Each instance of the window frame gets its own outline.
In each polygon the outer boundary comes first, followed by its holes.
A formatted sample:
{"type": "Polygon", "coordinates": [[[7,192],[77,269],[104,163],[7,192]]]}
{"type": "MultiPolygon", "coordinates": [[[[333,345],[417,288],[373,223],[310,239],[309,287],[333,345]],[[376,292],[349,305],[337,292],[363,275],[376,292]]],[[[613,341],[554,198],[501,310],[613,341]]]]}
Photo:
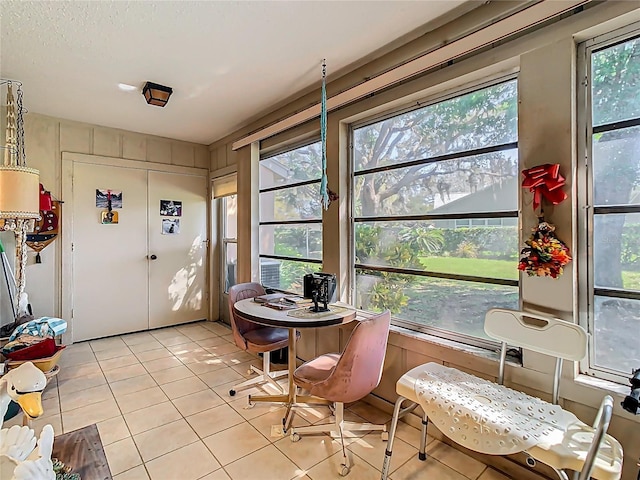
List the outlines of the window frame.
{"type": "MultiPolygon", "coordinates": [[[[260,153],[259,162],[320,142],[320,138],[313,137],[299,142],[289,144],[284,147],[271,150],[267,153],[260,153]]],[[[258,262],[260,277],[262,279],[262,271],[261,267],[263,258],[272,260],[289,261],[300,263],[306,263],[317,264],[321,267],[323,262],[322,257],[324,253],[322,250],[320,259],[312,259],[271,254],[265,254],[258,252],[258,262]]],[[[259,218],[258,227],[258,232],[262,226],[297,225],[304,225],[306,224],[319,225],[322,233],[323,227],[322,211],[319,219],[306,219],[278,221],[263,221],[259,218]]],[[[321,176],[316,180],[306,180],[298,182],[290,183],[280,186],[275,186],[264,188],[258,188],[258,192],[259,200],[263,193],[271,192],[309,185],[317,184],[319,189],[321,181],[321,176]]],[[[280,291],[286,291],[267,285],[264,288],[280,291]]]]}
{"type": "MultiPolygon", "coordinates": [[[[476,81],[455,88],[433,93],[419,101],[349,124],[349,217],[350,267],[348,273],[350,302],[355,305],[356,295],[356,270],[361,269],[385,271],[395,273],[407,273],[430,278],[438,278],[467,281],[469,276],[447,273],[422,271],[418,272],[406,269],[392,267],[370,266],[356,263],[355,227],[358,222],[370,222],[390,218],[385,216],[365,217],[355,217],[355,199],[354,195],[356,179],[359,176],[395,168],[406,168],[419,162],[411,161],[401,163],[396,166],[387,165],[371,169],[355,171],[354,133],[357,129],[372,125],[390,118],[496,85],[514,80],[518,82],[519,70],[476,81]]],[[[464,334],[432,326],[424,325],[395,317],[392,313],[392,324],[409,330],[434,336],[475,347],[496,351],[500,348],[500,342],[464,334]]],[[[409,215],[393,217],[395,221],[410,220],[456,220],[460,219],[468,220],[470,226],[474,217],[486,219],[508,217],[517,219],[517,228],[520,233],[522,222],[519,205],[521,193],[518,189],[516,210],[461,214],[409,215]]],[[[455,158],[467,157],[487,150],[491,152],[513,148],[518,148],[518,139],[514,142],[475,150],[467,150],[428,159],[423,164],[445,161],[450,157],[455,158]]],[[[518,287],[518,307],[522,309],[522,288],[521,273],[517,280],[497,279],[493,281],[484,281],[479,277],[474,277],[473,282],[480,283],[514,286],[518,287]]],[[[520,171],[520,160],[518,156],[518,171],[520,171]]]]}
{"type": "MultiPolygon", "coordinates": [[[[220,209],[222,236],[221,263],[223,267],[223,277],[224,281],[223,290],[225,294],[228,294],[228,286],[227,288],[228,281],[227,260],[228,244],[235,244],[237,249],[237,237],[227,237],[228,228],[227,203],[229,197],[234,196],[236,197],[236,206],[237,204],[237,192],[236,194],[225,196],[220,198],[220,209]]],[[[234,278],[234,284],[237,283],[237,278],[234,278]]]]}
{"type": "MultiPolygon", "coordinates": [[[[618,383],[628,384],[628,373],[597,366],[595,362],[595,322],[594,307],[596,291],[602,296],[640,300],[640,292],[630,292],[623,289],[595,288],[593,257],[594,241],[593,243],[594,217],[597,209],[600,213],[640,213],[640,207],[636,205],[603,207],[594,207],[593,198],[592,137],[594,133],[592,118],[591,85],[591,55],[606,48],[640,37],[640,21],[586,40],[577,45],[577,71],[576,86],[577,94],[578,158],[576,173],[576,203],[578,207],[576,211],[578,231],[577,239],[578,249],[578,272],[585,271],[586,275],[578,273],[578,303],[577,322],[588,331],[588,354],[579,364],[580,373],[618,383]]],[[[626,121],[609,123],[595,128],[599,131],[612,131],[629,126],[626,121]]]]}

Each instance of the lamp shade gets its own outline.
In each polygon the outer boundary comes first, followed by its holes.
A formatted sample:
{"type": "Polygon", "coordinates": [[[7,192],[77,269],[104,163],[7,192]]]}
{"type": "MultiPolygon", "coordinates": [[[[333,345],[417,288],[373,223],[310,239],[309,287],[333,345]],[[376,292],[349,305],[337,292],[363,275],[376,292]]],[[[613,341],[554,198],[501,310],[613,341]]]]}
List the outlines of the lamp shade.
{"type": "Polygon", "coordinates": [[[172,88],[161,85],[151,82],[146,82],[142,92],[148,104],[163,107],[166,105],[172,93],[172,88]]]}
{"type": "Polygon", "coordinates": [[[19,166],[6,166],[0,165],[0,219],[34,219],[39,217],[39,171],[35,169],[19,166]]]}

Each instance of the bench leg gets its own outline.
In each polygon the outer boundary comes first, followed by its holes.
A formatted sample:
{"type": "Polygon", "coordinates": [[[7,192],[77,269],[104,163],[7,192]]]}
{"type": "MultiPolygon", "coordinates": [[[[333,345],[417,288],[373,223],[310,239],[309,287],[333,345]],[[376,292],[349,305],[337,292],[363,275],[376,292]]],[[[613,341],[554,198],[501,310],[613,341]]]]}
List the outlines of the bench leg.
{"type": "Polygon", "coordinates": [[[404,400],[406,400],[405,397],[400,396],[396,401],[392,418],[387,445],[382,470],[381,480],[387,480],[392,452],[393,444],[397,427],[398,421],[400,417],[400,412],[401,406],[404,400]]]}
{"type": "MultiPolygon", "coordinates": [[[[401,409],[402,404],[406,399],[405,397],[399,396],[395,404],[387,445],[382,471],[381,480],[386,480],[388,476],[393,444],[399,419],[405,415],[413,411],[419,404],[412,402],[408,407],[401,409]]],[[[421,441],[421,451],[424,452],[426,441],[426,426],[423,425],[423,438],[421,441]]]]}
{"type": "Polygon", "coordinates": [[[560,480],[569,480],[567,473],[563,470],[557,469],[553,467],[551,467],[556,473],[558,476],[560,480]]]}
{"type": "Polygon", "coordinates": [[[426,462],[426,447],[427,435],[428,423],[429,421],[426,412],[423,416],[422,423],[421,440],[419,454],[419,459],[426,462]]]}

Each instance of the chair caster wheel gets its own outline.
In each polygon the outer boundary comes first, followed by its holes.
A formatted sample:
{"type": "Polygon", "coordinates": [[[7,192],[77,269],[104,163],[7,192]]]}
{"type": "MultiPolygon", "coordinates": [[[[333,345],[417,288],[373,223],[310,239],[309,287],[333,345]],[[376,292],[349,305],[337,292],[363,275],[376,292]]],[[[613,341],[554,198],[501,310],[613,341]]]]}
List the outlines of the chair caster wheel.
{"type": "Polygon", "coordinates": [[[418,458],[422,461],[426,461],[427,458],[426,453],[423,453],[419,452],[418,458]]]}
{"type": "Polygon", "coordinates": [[[301,438],[299,434],[297,433],[292,433],[290,437],[291,442],[295,443],[296,442],[300,441],[301,438]]]}
{"type": "Polygon", "coordinates": [[[233,397],[234,395],[235,397],[236,391],[232,389],[229,391],[229,395],[233,397]]]}
{"type": "Polygon", "coordinates": [[[381,434],[381,440],[384,441],[388,441],[389,439],[389,433],[386,431],[382,431],[381,434]]]}
{"type": "Polygon", "coordinates": [[[350,471],[350,469],[347,465],[343,464],[341,464],[341,468],[340,473],[339,471],[340,476],[344,477],[348,475],[350,471]]]}
{"type": "Polygon", "coordinates": [[[252,369],[248,369],[247,371],[247,375],[252,375],[254,373],[252,369]]]}

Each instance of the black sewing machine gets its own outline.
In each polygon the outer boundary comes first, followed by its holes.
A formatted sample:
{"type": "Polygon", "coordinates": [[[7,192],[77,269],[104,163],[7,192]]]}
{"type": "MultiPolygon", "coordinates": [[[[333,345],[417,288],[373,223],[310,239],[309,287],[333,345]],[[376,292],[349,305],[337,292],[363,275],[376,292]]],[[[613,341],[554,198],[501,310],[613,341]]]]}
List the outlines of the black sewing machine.
{"type": "Polygon", "coordinates": [[[632,376],[629,380],[631,385],[631,391],[629,395],[627,395],[622,403],[622,407],[627,411],[632,414],[636,415],[640,415],[640,369],[636,369],[632,374],[632,376]]]}
{"type": "Polygon", "coordinates": [[[328,304],[333,301],[337,283],[335,274],[321,273],[306,274],[303,278],[303,297],[312,299],[314,304],[309,310],[313,312],[324,312],[329,311],[328,304]]]}

